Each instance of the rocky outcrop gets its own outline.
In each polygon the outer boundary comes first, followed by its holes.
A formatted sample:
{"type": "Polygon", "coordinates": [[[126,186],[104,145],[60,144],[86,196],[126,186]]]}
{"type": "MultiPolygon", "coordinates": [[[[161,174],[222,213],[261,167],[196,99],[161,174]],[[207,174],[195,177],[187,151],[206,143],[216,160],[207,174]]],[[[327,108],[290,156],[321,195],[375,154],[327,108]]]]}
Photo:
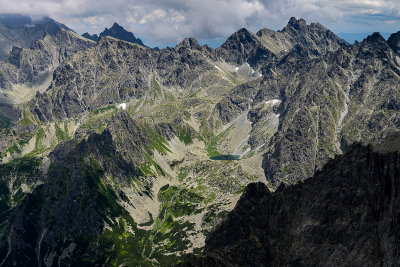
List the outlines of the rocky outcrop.
{"type": "Polygon", "coordinates": [[[1,128],[8,126],[13,122],[20,117],[20,104],[28,101],[34,97],[37,91],[43,91],[47,89],[51,82],[54,70],[66,59],[78,51],[86,49],[94,45],[94,42],[81,37],[72,31],[61,28],[56,23],[57,29],[52,33],[43,33],[42,37],[31,44],[29,48],[22,48],[14,46],[6,58],[0,62],[0,95],[1,101],[0,106],[1,128]]]}
{"type": "Polygon", "coordinates": [[[248,30],[243,28],[237,32],[230,36],[224,44],[216,50],[217,56],[223,60],[239,66],[245,63],[248,63],[252,66],[256,66],[259,64],[264,64],[271,61],[275,56],[268,48],[262,45],[261,40],[255,35],[248,30]]]}
{"type": "Polygon", "coordinates": [[[400,254],[399,245],[400,240],[399,231],[400,199],[397,193],[400,188],[399,174],[400,170],[399,134],[390,135],[381,145],[367,146],[355,144],[344,154],[330,161],[313,177],[302,183],[287,187],[281,185],[273,194],[261,183],[249,184],[235,208],[228,216],[207,238],[204,251],[206,258],[189,257],[185,266],[206,266],[210,263],[214,266],[396,266],[400,264],[399,259],[400,254]]]}

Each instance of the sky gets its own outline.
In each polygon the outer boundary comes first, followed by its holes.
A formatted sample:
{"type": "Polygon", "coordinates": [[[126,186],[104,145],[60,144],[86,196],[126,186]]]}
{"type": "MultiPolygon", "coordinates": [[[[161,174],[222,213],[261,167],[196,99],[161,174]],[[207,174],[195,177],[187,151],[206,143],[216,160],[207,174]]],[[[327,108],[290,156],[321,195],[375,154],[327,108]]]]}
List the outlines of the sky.
{"type": "Polygon", "coordinates": [[[177,43],[186,37],[194,37],[204,43],[220,43],[240,28],[245,27],[254,32],[262,28],[281,29],[286,25],[290,17],[304,18],[308,23],[319,22],[336,33],[360,33],[377,31],[387,33],[400,31],[400,0],[110,0],[0,0],[0,12],[5,13],[17,13],[29,15],[33,17],[48,16],[66,25],[81,34],[85,32],[94,33],[99,33],[116,22],[142,39],[146,45],[163,47],[177,43]]]}

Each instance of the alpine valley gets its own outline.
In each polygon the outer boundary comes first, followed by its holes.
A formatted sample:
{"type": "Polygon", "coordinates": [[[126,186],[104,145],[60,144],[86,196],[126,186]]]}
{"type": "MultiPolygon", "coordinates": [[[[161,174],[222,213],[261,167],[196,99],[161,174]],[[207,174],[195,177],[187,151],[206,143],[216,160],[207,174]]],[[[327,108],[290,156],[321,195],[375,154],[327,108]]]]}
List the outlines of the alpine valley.
{"type": "Polygon", "coordinates": [[[19,15],[0,15],[0,266],[386,266],[400,266],[400,32],[394,33],[386,40],[377,32],[351,45],[318,23],[307,24],[305,20],[292,18],[281,31],[262,29],[255,34],[244,28],[234,33],[217,50],[200,44],[193,38],[187,38],[172,48],[151,48],[116,23],[98,35],[79,34],[48,17],[38,21],[19,15]]]}

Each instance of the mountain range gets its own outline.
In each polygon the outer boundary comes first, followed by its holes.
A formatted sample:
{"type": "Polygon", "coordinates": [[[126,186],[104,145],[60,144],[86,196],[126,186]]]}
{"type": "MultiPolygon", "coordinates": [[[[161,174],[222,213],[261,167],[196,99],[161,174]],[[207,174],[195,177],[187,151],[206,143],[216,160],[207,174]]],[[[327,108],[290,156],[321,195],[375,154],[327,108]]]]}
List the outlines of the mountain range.
{"type": "Polygon", "coordinates": [[[302,19],[291,18],[283,30],[275,31],[266,28],[254,33],[245,28],[233,33],[217,50],[200,44],[193,38],[186,38],[174,47],[158,50],[149,48],[116,23],[98,36],[79,35],[57,22],[55,32],[47,31],[27,46],[16,44],[0,62],[1,120],[0,154],[0,265],[74,266],[86,265],[165,266],[179,264],[186,266],[232,265],[267,266],[396,266],[398,237],[396,225],[398,218],[397,198],[400,115],[400,32],[392,34],[387,41],[377,32],[362,41],[351,45],[317,22],[308,24],[302,19]]]}

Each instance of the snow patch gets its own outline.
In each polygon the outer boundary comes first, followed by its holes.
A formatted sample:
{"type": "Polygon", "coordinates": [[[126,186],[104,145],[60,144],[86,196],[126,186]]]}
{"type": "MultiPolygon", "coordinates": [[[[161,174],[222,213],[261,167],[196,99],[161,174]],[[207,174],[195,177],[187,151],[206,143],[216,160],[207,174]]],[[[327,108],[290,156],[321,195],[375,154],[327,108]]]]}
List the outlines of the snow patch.
{"type": "Polygon", "coordinates": [[[336,148],[338,151],[342,151],[340,141],[338,137],[339,137],[340,134],[341,136],[342,126],[344,119],[348,113],[348,107],[350,103],[350,97],[349,93],[350,89],[350,85],[347,91],[345,90],[342,91],[344,95],[344,100],[343,104],[344,106],[343,110],[341,112],[339,120],[337,125],[334,143],[336,148]]]}
{"type": "Polygon", "coordinates": [[[123,104],[120,104],[116,107],[119,109],[123,108],[121,109],[126,110],[126,103],[121,103],[123,104]]]}
{"type": "Polygon", "coordinates": [[[75,126],[73,130],[73,134],[72,135],[74,136],[77,130],[80,126],[81,125],[81,121],[79,121],[76,126],[75,126]]]}
{"type": "Polygon", "coordinates": [[[29,186],[23,183],[22,185],[21,183],[21,188],[24,193],[31,193],[31,189],[28,187],[29,186]]]}
{"type": "Polygon", "coordinates": [[[213,66],[220,71],[223,72],[217,65],[213,66]]]}
{"type": "Polygon", "coordinates": [[[281,103],[281,100],[277,99],[271,99],[273,100],[266,101],[265,104],[268,105],[272,105],[273,106],[281,103]]]}

